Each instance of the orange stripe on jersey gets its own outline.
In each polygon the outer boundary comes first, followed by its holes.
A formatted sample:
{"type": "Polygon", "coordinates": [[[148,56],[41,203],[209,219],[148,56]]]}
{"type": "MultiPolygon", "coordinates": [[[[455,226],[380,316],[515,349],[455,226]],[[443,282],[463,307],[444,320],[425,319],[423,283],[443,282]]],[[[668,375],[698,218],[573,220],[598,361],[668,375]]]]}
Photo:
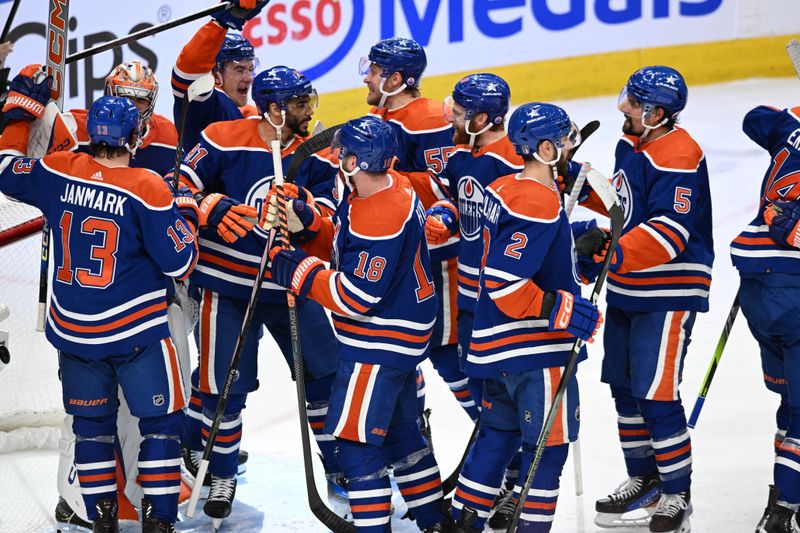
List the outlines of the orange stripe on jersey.
{"type": "Polygon", "coordinates": [[[171,473],[151,474],[138,474],[137,479],[141,482],[147,482],[170,481],[177,481],[181,479],[181,472],[169,472],[171,473]]]}
{"type": "Polygon", "coordinates": [[[602,200],[599,196],[595,191],[591,190],[587,199],[581,202],[580,201],[580,205],[589,209],[595,212],[604,216],[609,216],[608,210],[602,200]]]}
{"type": "MultiPolygon", "coordinates": [[[[547,439],[546,445],[559,445],[565,442],[564,434],[565,430],[563,422],[563,417],[564,403],[566,399],[566,395],[564,395],[558,407],[557,411],[551,431],[547,439]]],[[[550,398],[550,403],[554,400],[562,374],[560,367],[551,367],[543,370],[549,373],[551,387],[550,398]]],[[[544,411],[542,420],[544,421],[548,413],[544,411]]]]}
{"type": "Polygon", "coordinates": [[[405,180],[395,172],[390,170],[389,174],[392,178],[392,185],[366,198],[362,198],[352,195],[349,201],[351,206],[349,215],[351,232],[366,237],[383,237],[398,234],[412,214],[414,196],[410,187],[405,180]]]}
{"type": "Polygon", "coordinates": [[[442,106],[441,102],[430,98],[420,97],[412,100],[404,106],[392,109],[372,107],[369,114],[377,115],[388,121],[395,121],[402,124],[405,129],[411,131],[422,131],[434,129],[442,129],[450,126],[444,119],[442,112],[442,106]]]}
{"type": "Polygon", "coordinates": [[[663,371],[661,375],[661,379],[652,400],[672,401],[674,398],[675,374],[676,367],[679,363],[679,356],[678,349],[682,332],[682,320],[687,311],[677,311],[672,314],[672,321],[669,328],[663,371]]]}
{"type": "Polygon", "coordinates": [[[176,61],[176,68],[188,74],[203,74],[212,70],[216,62],[216,56],[222,46],[227,30],[212,20],[202,26],[182,49],[176,61]]]}
{"type": "Polygon", "coordinates": [[[557,506],[557,502],[541,502],[525,500],[524,507],[526,509],[555,510],[557,506]]]}
{"type": "Polygon", "coordinates": [[[348,295],[345,291],[341,282],[341,274],[336,280],[336,287],[338,295],[344,302],[345,304],[354,309],[360,313],[364,313],[368,311],[368,308],[360,304],[348,296],[348,295]]]}
{"type": "Polygon", "coordinates": [[[352,505],[350,510],[354,513],[362,513],[380,511],[386,511],[390,510],[391,506],[391,502],[387,502],[383,503],[379,503],[358,505],[352,505]]]}
{"type": "Polygon", "coordinates": [[[332,219],[326,216],[320,219],[321,223],[316,235],[312,240],[302,245],[302,249],[310,255],[317,257],[325,261],[330,261],[333,239],[335,228],[332,219]]]}
{"type": "Polygon", "coordinates": [[[324,428],[325,422],[323,421],[319,421],[317,422],[309,422],[309,424],[312,429],[316,429],[320,430],[324,428]]]}
{"type": "Polygon", "coordinates": [[[29,121],[18,121],[8,124],[0,137],[0,150],[14,150],[23,154],[27,154],[30,123],[29,121]]]}
{"type": "Polygon", "coordinates": [[[211,316],[213,304],[213,292],[204,289],[201,307],[200,334],[200,390],[204,392],[210,392],[209,369],[209,362],[211,346],[210,347],[211,316]]]}
{"type": "Polygon", "coordinates": [[[633,278],[622,276],[609,272],[608,277],[613,280],[623,284],[641,286],[667,284],[698,284],[707,286],[711,286],[711,280],[706,277],[700,276],[677,276],[671,277],[667,276],[646,278],[633,278]]]}
{"type": "Polygon", "coordinates": [[[57,323],[64,328],[73,331],[83,333],[104,333],[126,325],[148,315],[161,311],[165,311],[167,306],[165,302],[161,302],[149,306],[127,316],[106,324],[94,326],[83,326],[69,322],[56,315],[55,308],[51,305],[50,310],[50,314],[57,323]]]}
{"type": "Polygon", "coordinates": [[[479,497],[464,491],[460,488],[456,488],[456,496],[465,500],[487,507],[491,507],[495,500],[479,497]]]}
{"type": "Polygon", "coordinates": [[[645,429],[633,429],[629,430],[621,429],[619,431],[619,436],[645,436],[649,437],[650,435],[649,430],[645,429]]]}
{"type": "Polygon", "coordinates": [[[439,486],[441,486],[441,480],[437,478],[428,482],[418,485],[412,487],[404,488],[400,488],[400,491],[403,496],[408,496],[421,493],[439,486]]]}
{"type": "Polygon", "coordinates": [[[514,318],[523,318],[533,316],[538,317],[541,313],[542,304],[544,293],[532,280],[528,280],[513,292],[498,298],[491,298],[499,310],[508,316],[514,318]]]}
{"type": "Polygon", "coordinates": [[[617,273],[622,274],[640,270],[664,264],[671,260],[672,258],[664,246],[642,227],[637,226],[620,238],[619,244],[622,248],[623,254],[623,262],[617,273]]]}
{"type": "Polygon", "coordinates": [[[112,480],[116,478],[116,472],[108,472],[108,473],[89,475],[78,475],[80,482],[85,483],[112,480]]]}
{"type": "MultiPolygon", "coordinates": [[[[254,278],[258,274],[258,269],[254,267],[249,267],[214,255],[207,252],[200,252],[200,260],[204,262],[211,263],[224,267],[224,268],[236,271],[254,278]]],[[[268,271],[265,275],[266,279],[268,275],[268,271]]]]}
{"type": "Polygon", "coordinates": [[[691,443],[687,443],[687,444],[680,448],[672,451],[659,454],[655,454],[655,459],[658,461],[666,461],[672,459],[681,455],[691,450],[691,443]]]}
{"type": "Polygon", "coordinates": [[[371,373],[374,365],[362,363],[356,378],[356,382],[354,386],[345,424],[342,430],[338,436],[345,439],[359,442],[359,434],[358,427],[362,409],[364,408],[364,402],[371,373]]]}
{"type": "Polygon", "coordinates": [[[203,130],[203,135],[214,144],[224,148],[232,148],[234,149],[242,147],[257,148],[267,151],[267,148],[258,131],[259,120],[244,119],[229,120],[213,123],[203,130]]]}
{"type": "MultiPolygon", "coordinates": [[[[218,434],[215,440],[216,442],[220,442],[227,443],[235,441],[241,438],[242,432],[241,430],[236,433],[228,435],[222,435],[218,434]]],[[[201,431],[203,437],[208,437],[210,432],[204,426],[201,431]]]]}
{"type": "Polygon", "coordinates": [[[557,192],[536,180],[529,178],[519,179],[518,174],[509,174],[494,181],[489,187],[502,201],[513,214],[536,219],[551,220],[557,217],[561,208],[561,202],[557,192]]]}
{"type": "Polygon", "coordinates": [[[448,287],[449,291],[449,308],[447,313],[449,316],[443,317],[450,322],[450,334],[447,340],[448,344],[454,344],[458,342],[457,315],[458,283],[454,281],[458,278],[458,259],[455,257],[447,260],[447,271],[442,274],[447,275],[449,279],[448,287]]]}
{"type": "Polygon", "coordinates": [[[661,223],[655,222],[649,222],[650,225],[668,236],[668,237],[679,251],[681,251],[685,248],[682,238],[670,228],[665,225],[661,223]]]}
{"type": "Polygon", "coordinates": [[[324,307],[336,313],[344,315],[352,313],[344,308],[340,307],[334,298],[330,288],[330,278],[335,272],[328,269],[324,269],[315,276],[312,282],[312,286],[308,296],[324,307]]]}
{"type": "Polygon", "coordinates": [[[334,318],[333,321],[336,329],[373,337],[376,336],[382,336],[404,341],[418,343],[423,343],[428,341],[431,337],[431,333],[424,335],[414,335],[391,330],[366,328],[348,324],[334,318]]]}
{"type": "Polygon", "coordinates": [[[625,136],[629,142],[640,151],[644,151],[655,165],[662,168],[689,171],[696,170],[703,156],[702,150],[692,137],[683,129],[676,126],[672,131],[650,142],[638,145],[639,139],[635,137],[625,136]]]}
{"type": "Polygon", "coordinates": [[[183,382],[181,377],[181,373],[177,357],[177,353],[174,345],[168,336],[164,341],[167,347],[169,358],[170,369],[171,373],[173,394],[172,403],[173,412],[180,410],[186,405],[185,398],[185,394],[183,388],[183,382]]]}
{"type": "Polygon", "coordinates": [[[252,116],[256,116],[260,115],[257,108],[251,104],[246,104],[245,106],[239,107],[240,112],[241,112],[243,117],[247,118],[252,116]]]}
{"type": "Polygon", "coordinates": [[[546,332],[523,334],[515,335],[491,341],[481,343],[472,341],[470,345],[470,351],[482,351],[500,347],[516,343],[556,339],[574,338],[574,336],[565,331],[557,331],[553,332],[546,332]]]}
{"type": "Polygon", "coordinates": [[[173,78],[172,83],[174,86],[180,89],[184,90],[188,89],[189,83],[183,83],[178,81],[177,79],[173,78]]]}
{"type": "MultiPolygon", "coordinates": [[[[479,281],[471,279],[459,274],[458,277],[458,283],[475,288],[479,288],[479,281]]],[[[485,283],[488,289],[495,288],[503,284],[503,282],[497,282],[489,280],[485,280],[485,283]]]]}
{"type": "Polygon", "coordinates": [[[763,245],[774,246],[777,244],[772,238],[768,237],[746,237],[738,236],[732,241],[739,244],[748,245],[763,245]]]}
{"type": "Polygon", "coordinates": [[[478,147],[471,147],[467,144],[462,144],[456,145],[455,149],[459,149],[470,154],[475,158],[491,154],[495,154],[505,160],[512,165],[521,167],[524,166],[524,162],[510,141],[507,135],[489,144],[478,147]]]}

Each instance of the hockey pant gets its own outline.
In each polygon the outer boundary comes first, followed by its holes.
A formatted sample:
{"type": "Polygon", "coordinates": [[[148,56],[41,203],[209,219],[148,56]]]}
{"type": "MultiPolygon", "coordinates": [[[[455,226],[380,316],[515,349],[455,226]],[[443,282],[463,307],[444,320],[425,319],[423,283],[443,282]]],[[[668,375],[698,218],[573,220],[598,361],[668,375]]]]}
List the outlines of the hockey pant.
{"type": "MultiPolygon", "coordinates": [[[[137,418],[131,415],[125,398],[120,389],[118,393],[119,407],[117,417],[116,442],[118,465],[117,474],[117,482],[120,519],[137,520],[137,514],[131,503],[138,505],[143,496],[142,487],[136,480],[138,475],[138,465],[137,458],[142,439],[137,418]]],[[[62,425],[59,446],[60,451],[57,478],[57,485],[59,496],[65,499],[71,508],[82,520],[87,520],[87,514],[76,473],[74,456],[75,436],[72,429],[73,417],[67,414],[62,425]]],[[[177,352],[181,376],[185,391],[189,391],[190,377],[190,352],[185,318],[187,315],[181,304],[174,302],[168,306],[168,320],[172,341],[177,352]]]]}
{"type": "Polygon", "coordinates": [[[127,401],[131,414],[139,419],[139,430],[142,439],[139,446],[137,482],[141,485],[144,497],[151,501],[155,516],[171,522],[176,521],[178,500],[180,489],[180,452],[179,439],[184,417],[185,396],[176,350],[168,338],[128,355],[113,356],[100,360],[89,360],[63,352],[59,352],[59,359],[65,409],[73,417],[72,428],[75,435],[74,466],[88,520],[97,518],[96,502],[101,499],[117,499],[118,482],[119,448],[115,437],[118,407],[118,387],[127,401]]]}
{"type": "MultiPolygon", "coordinates": [[[[543,368],[484,380],[484,407],[481,413],[481,425],[478,435],[469,452],[459,479],[452,505],[454,520],[458,521],[465,507],[473,509],[478,516],[472,526],[481,531],[502,485],[504,473],[509,463],[521,447],[520,476],[514,487],[514,495],[518,499],[524,479],[534,457],[536,443],[561,378],[562,368],[543,368]]],[[[568,454],[568,443],[577,438],[579,426],[579,399],[577,379],[573,376],[564,395],[530,490],[520,516],[519,531],[545,533],[549,531],[554,517],[559,490],[561,473],[568,454]]]]}
{"type": "Polygon", "coordinates": [[[415,371],[395,369],[374,364],[340,361],[331,396],[330,408],[325,429],[336,437],[337,459],[347,480],[347,490],[356,529],[361,533],[381,533],[390,531],[391,487],[387,467],[392,464],[398,487],[420,529],[424,529],[444,519],[440,472],[433,453],[427,446],[417,424],[417,412],[415,371]]]}
{"type": "Polygon", "coordinates": [[[779,493],[779,500],[791,506],[800,505],[800,331],[797,327],[797,316],[800,309],[800,276],[780,275],[742,275],[739,295],[741,310],[746,318],[751,332],[759,344],[764,382],[768,389],[780,395],[781,401],[776,414],[774,481],[779,493]]]}
{"type": "MultiPolygon", "coordinates": [[[[200,288],[197,296],[200,310],[195,336],[200,353],[198,368],[192,374],[192,396],[190,400],[186,426],[183,432],[182,443],[193,450],[201,451],[212,422],[217,403],[230,363],[248,302],[223,296],[212,291],[200,288]]],[[[265,329],[273,336],[293,374],[293,358],[287,308],[285,304],[259,303],[256,307],[231,390],[231,396],[242,396],[236,401],[228,401],[209,469],[212,474],[224,477],[235,476],[242,425],[241,412],[246,402],[246,394],[258,389],[258,347],[265,329]]],[[[298,304],[300,338],[304,358],[306,389],[310,424],[322,455],[326,473],[338,473],[333,451],[334,443],[332,436],[324,434],[322,430],[327,412],[328,400],[338,357],[338,351],[330,322],[321,306],[309,300],[298,304]]]]}
{"type": "Polygon", "coordinates": [[[630,312],[609,306],[607,310],[604,338],[604,356],[602,368],[602,381],[610,385],[617,412],[619,436],[628,476],[641,476],[658,472],[663,493],[672,494],[688,490],[691,484],[692,463],[691,442],[679,393],[683,366],[696,313],[685,311],[651,312],[630,312]]]}

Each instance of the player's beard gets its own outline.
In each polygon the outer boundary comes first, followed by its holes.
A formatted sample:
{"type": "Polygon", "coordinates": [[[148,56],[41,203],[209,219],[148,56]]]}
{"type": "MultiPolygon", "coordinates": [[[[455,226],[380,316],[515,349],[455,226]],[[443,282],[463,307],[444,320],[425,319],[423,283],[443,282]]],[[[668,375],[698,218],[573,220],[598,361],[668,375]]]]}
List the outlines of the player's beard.
{"type": "Polygon", "coordinates": [[[368,85],[368,92],[366,100],[367,104],[371,106],[379,106],[381,98],[382,95],[379,88],[374,88],[368,85]]]}
{"type": "Polygon", "coordinates": [[[561,156],[559,160],[556,164],[556,169],[559,176],[567,176],[568,168],[568,149],[562,149],[561,156]]]}
{"type": "Polygon", "coordinates": [[[639,131],[639,128],[636,127],[636,121],[640,121],[642,119],[632,117],[628,115],[624,115],[625,119],[623,123],[622,130],[624,134],[638,137],[642,135],[643,131],[639,131]]]}
{"type": "Polygon", "coordinates": [[[466,133],[465,129],[462,128],[453,124],[454,133],[453,134],[453,141],[455,145],[462,144],[468,144],[470,140],[470,136],[466,133]]]}
{"type": "Polygon", "coordinates": [[[311,120],[299,119],[288,113],[286,115],[286,122],[285,127],[295,135],[299,135],[305,137],[309,135],[308,126],[311,120]]]}

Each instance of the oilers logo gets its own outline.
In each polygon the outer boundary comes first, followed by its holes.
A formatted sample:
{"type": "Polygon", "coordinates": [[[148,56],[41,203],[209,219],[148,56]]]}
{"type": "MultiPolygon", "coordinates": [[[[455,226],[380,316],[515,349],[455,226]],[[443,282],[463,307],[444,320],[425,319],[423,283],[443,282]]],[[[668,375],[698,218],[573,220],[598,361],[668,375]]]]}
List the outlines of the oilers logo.
{"type": "Polygon", "coordinates": [[[627,227],[633,211],[633,198],[629,182],[625,173],[624,170],[619,170],[612,179],[612,184],[614,187],[618,197],[625,216],[624,227],[627,227]]]}
{"type": "MultiPolygon", "coordinates": [[[[255,182],[249,190],[245,198],[244,203],[251,206],[255,207],[260,214],[268,193],[272,185],[274,176],[270,175],[262,178],[255,182]]],[[[269,232],[256,225],[253,231],[264,237],[268,237],[269,232]]]]}
{"type": "Polygon", "coordinates": [[[484,199],[484,188],[477,179],[471,176],[465,176],[460,179],[458,185],[459,207],[459,218],[461,234],[461,238],[470,241],[476,240],[480,235],[483,220],[482,214],[484,199]]]}

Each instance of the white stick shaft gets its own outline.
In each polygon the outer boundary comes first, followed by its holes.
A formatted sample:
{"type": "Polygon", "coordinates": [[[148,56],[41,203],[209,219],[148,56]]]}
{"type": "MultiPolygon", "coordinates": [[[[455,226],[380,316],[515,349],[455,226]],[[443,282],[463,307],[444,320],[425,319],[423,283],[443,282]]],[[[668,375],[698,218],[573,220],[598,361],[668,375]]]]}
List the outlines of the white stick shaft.
{"type": "Polygon", "coordinates": [[[209,461],[201,459],[195,479],[187,509],[186,514],[189,517],[193,517],[195,512],[202,489],[204,479],[206,477],[209,464],[209,461]]]}
{"type": "Polygon", "coordinates": [[[274,170],[274,177],[275,185],[279,186],[284,184],[284,175],[282,167],[281,149],[280,140],[272,140],[270,146],[272,154],[274,170]]]}
{"type": "Polygon", "coordinates": [[[573,449],[574,476],[575,488],[575,496],[582,496],[583,492],[583,483],[582,462],[580,440],[577,439],[572,443],[573,449]]]}
{"type": "Polygon", "coordinates": [[[587,174],[591,167],[590,163],[584,162],[578,175],[565,205],[565,211],[568,217],[569,217],[576,204],[581,190],[586,180],[587,174]]]}

